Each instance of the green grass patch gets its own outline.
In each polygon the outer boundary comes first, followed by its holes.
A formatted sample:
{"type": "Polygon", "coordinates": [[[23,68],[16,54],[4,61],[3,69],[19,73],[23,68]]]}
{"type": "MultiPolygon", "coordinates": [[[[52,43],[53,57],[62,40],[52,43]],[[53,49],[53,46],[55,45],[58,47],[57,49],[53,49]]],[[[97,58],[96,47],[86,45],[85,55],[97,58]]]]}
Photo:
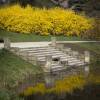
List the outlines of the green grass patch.
{"type": "Polygon", "coordinates": [[[77,43],[76,45],[87,50],[91,51],[91,52],[99,55],[100,57],[100,43],[98,42],[96,43],[77,43]]]}
{"type": "Polygon", "coordinates": [[[100,71],[100,43],[77,43],[79,44],[75,44],[78,49],[81,48],[82,50],[82,47],[85,51],[86,50],[90,51],[90,58],[91,62],[90,60],[91,65],[90,65],[92,72],[96,73],[94,72],[99,73],[100,71]]]}
{"type": "Polygon", "coordinates": [[[26,77],[31,74],[33,75],[34,74],[39,73],[41,72],[41,68],[37,66],[31,65],[33,64],[28,63],[17,56],[14,55],[6,50],[2,49],[4,50],[0,50],[0,87],[2,88],[3,86],[12,87],[16,86],[20,83],[18,82],[23,82],[26,77]]]}
{"type": "MultiPolygon", "coordinates": [[[[52,36],[53,35],[46,36],[36,35],[35,33],[31,34],[23,34],[17,33],[9,32],[2,30],[0,30],[0,38],[9,37],[12,42],[31,42],[44,41],[50,41],[52,36]]],[[[61,35],[55,37],[58,39],[56,40],[61,41],[73,41],[71,40],[75,41],[79,40],[79,41],[83,40],[79,37],[76,37],[72,36],[74,37],[69,37],[61,35]]]]}

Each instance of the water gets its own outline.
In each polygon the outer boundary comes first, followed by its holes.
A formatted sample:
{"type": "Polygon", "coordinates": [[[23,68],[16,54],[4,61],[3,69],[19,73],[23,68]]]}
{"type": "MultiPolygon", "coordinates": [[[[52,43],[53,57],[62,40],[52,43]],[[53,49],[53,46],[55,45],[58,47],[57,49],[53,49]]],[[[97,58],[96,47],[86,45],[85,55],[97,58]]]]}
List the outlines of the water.
{"type": "Polygon", "coordinates": [[[88,43],[89,44],[77,44],[79,45],[71,44],[65,44],[65,47],[70,47],[74,50],[76,50],[82,53],[86,50],[88,50],[91,54],[91,64],[88,66],[78,67],[68,68],[67,70],[61,71],[54,73],[43,73],[34,77],[34,86],[28,84],[31,83],[32,83],[33,77],[30,78],[27,84],[30,85],[25,89],[21,95],[23,95],[25,100],[100,100],[100,52],[99,54],[100,48],[99,43],[92,44],[88,43]]]}

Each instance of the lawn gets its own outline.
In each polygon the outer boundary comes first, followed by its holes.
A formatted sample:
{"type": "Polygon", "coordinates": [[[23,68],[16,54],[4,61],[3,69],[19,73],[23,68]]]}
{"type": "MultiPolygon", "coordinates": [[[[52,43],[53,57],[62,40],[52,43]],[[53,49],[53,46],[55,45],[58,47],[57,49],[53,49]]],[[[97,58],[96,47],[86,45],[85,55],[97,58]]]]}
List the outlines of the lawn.
{"type": "Polygon", "coordinates": [[[95,43],[91,43],[87,42],[89,43],[77,43],[76,45],[80,47],[81,48],[85,48],[83,49],[91,51],[91,53],[94,53],[100,56],[100,43],[99,42],[95,43]]]}
{"type": "Polygon", "coordinates": [[[3,49],[4,50],[0,50],[0,88],[7,86],[8,87],[12,87],[17,86],[19,82],[23,82],[23,81],[28,75],[33,74],[39,73],[41,72],[41,68],[37,66],[35,66],[23,60],[17,56],[16,56],[8,51],[3,49]]]}
{"type": "MultiPolygon", "coordinates": [[[[0,30],[0,38],[7,37],[9,37],[12,42],[29,42],[42,41],[50,41],[52,36],[53,35],[45,36],[37,35],[33,33],[34,34],[25,34],[17,33],[9,32],[2,30],[0,30]]],[[[79,40],[79,41],[82,40],[81,38],[73,36],[74,37],[69,37],[61,35],[60,36],[56,36],[57,40],[64,41],[70,41],[74,40],[72,41],[79,40]]]]}

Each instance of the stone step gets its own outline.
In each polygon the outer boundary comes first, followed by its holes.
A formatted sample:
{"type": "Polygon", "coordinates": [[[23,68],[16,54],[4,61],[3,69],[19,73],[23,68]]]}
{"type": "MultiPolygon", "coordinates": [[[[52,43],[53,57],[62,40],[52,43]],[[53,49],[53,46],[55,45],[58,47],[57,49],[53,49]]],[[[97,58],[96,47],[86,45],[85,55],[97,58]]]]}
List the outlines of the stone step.
{"type": "Polygon", "coordinates": [[[52,53],[55,55],[66,56],[66,54],[62,53],[52,53]]]}
{"type": "MultiPolygon", "coordinates": [[[[52,53],[61,54],[65,54],[60,51],[58,51],[54,50],[56,51],[48,50],[31,50],[33,51],[25,50],[29,53],[33,53],[35,52],[39,53],[38,52],[48,53],[52,53]]],[[[21,52],[22,52],[22,51],[21,50],[21,52]]],[[[24,52],[24,51],[23,50],[23,52],[24,52]]]]}
{"type": "Polygon", "coordinates": [[[28,52],[31,53],[36,53],[39,54],[37,53],[41,54],[48,53],[52,53],[50,51],[46,51],[42,52],[39,51],[35,52],[28,52]]]}
{"type": "Polygon", "coordinates": [[[80,62],[80,60],[76,59],[72,59],[74,60],[68,60],[68,63],[76,62],[80,62]]]}
{"type": "Polygon", "coordinates": [[[33,51],[28,51],[26,52],[31,53],[40,52],[38,53],[42,52],[43,53],[47,52],[50,53],[48,52],[53,53],[61,53],[62,55],[62,52],[58,52],[57,50],[57,52],[50,50],[35,50],[33,51]]]}
{"type": "Polygon", "coordinates": [[[64,53],[62,51],[56,50],[49,49],[48,51],[51,51],[53,53],[64,53]]]}
{"type": "MultiPolygon", "coordinates": [[[[41,59],[44,58],[46,58],[46,55],[35,55],[41,59]]],[[[63,59],[58,55],[54,55],[56,56],[52,55],[52,58],[60,58],[63,59]]],[[[64,59],[67,59],[67,57],[64,57],[64,59]]]]}
{"type": "Polygon", "coordinates": [[[81,64],[77,64],[77,66],[82,66],[86,64],[84,63],[79,63],[81,64]]]}
{"type": "Polygon", "coordinates": [[[60,55],[61,59],[65,59],[68,58],[66,59],[70,58],[71,60],[71,57],[70,56],[66,56],[62,55],[61,57],[60,55]]]}
{"type": "Polygon", "coordinates": [[[43,53],[48,52],[52,53],[52,52],[47,50],[45,51],[41,51],[38,50],[34,51],[26,51],[29,53],[43,53]]]}
{"type": "Polygon", "coordinates": [[[57,50],[53,48],[43,47],[36,47],[38,48],[34,47],[36,48],[20,48],[19,51],[36,51],[34,50],[43,51],[55,51],[56,53],[57,50]]]}
{"type": "MultiPolygon", "coordinates": [[[[67,56],[63,57],[65,56],[61,57],[58,55],[52,55],[52,58],[55,58],[60,57],[61,60],[61,61],[67,59],[68,60],[69,59],[69,62],[78,61],[79,61],[79,60],[75,58],[71,58],[65,57],[67,56]]],[[[44,57],[45,59],[46,55],[42,55],[38,54],[35,56],[42,58],[40,57],[44,57]]]]}
{"type": "Polygon", "coordinates": [[[49,48],[47,47],[36,47],[32,48],[19,48],[20,51],[27,51],[40,50],[45,50],[49,48]]]}
{"type": "Polygon", "coordinates": [[[39,56],[43,55],[45,56],[48,55],[53,55],[49,52],[50,53],[46,52],[39,52],[35,53],[30,53],[30,55],[39,55],[37,56],[41,55],[39,56]]]}
{"type": "MultiPolygon", "coordinates": [[[[79,64],[84,62],[78,61],[74,61],[72,62],[68,62],[69,65],[72,65],[70,64],[74,65],[79,64]]],[[[46,58],[44,57],[42,57],[37,59],[40,61],[46,61],[46,58]]],[[[66,61],[67,63],[68,59],[64,59],[64,60],[61,61],[66,61]]]]}
{"type": "Polygon", "coordinates": [[[28,53],[38,53],[40,51],[36,50],[32,50],[34,51],[25,51],[28,53]]]}
{"type": "Polygon", "coordinates": [[[45,61],[46,63],[46,59],[38,59],[38,61],[44,62],[45,61]]]}
{"type": "Polygon", "coordinates": [[[57,53],[51,55],[55,58],[58,57],[60,57],[62,59],[63,58],[67,58],[67,56],[63,54],[62,55],[60,54],[55,54],[57,53]]]}
{"type": "Polygon", "coordinates": [[[32,56],[37,55],[41,55],[39,56],[44,55],[44,53],[38,52],[34,52],[32,53],[26,53],[31,56],[34,55],[32,56]]]}
{"type": "Polygon", "coordinates": [[[55,65],[51,66],[51,69],[62,68],[63,66],[58,65],[55,65]]]}
{"type": "Polygon", "coordinates": [[[38,60],[46,60],[46,57],[37,57],[38,60]]]}
{"type": "Polygon", "coordinates": [[[42,58],[46,58],[46,56],[44,55],[36,55],[36,57],[41,59],[42,58]]]}
{"type": "Polygon", "coordinates": [[[61,54],[60,59],[67,59],[72,58],[66,55],[62,55],[61,54]]]}
{"type": "Polygon", "coordinates": [[[84,65],[84,63],[82,62],[75,62],[73,63],[68,63],[69,66],[73,66],[84,65]]]}
{"type": "Polygon", "coordinates": [[[53,73],[55,71],[65,70],[66,68],[61,66],[57,66],[53,68],[52,69],[53,73]]]}
{"type": "Polygon", "coordinates": [[[28,49],[19,49],[20,52],[29,51],[33,51],[37,49],[32,48],[34,49],[30,49],[26,48],[28,49]]]}
{"type": "Polygon", "coordinates": [[[67,57],[69,61],[76,60],[76,58],[71,57],[67,57]]]}
{"type": "Polygon", "coordinates": [[[69,61],[70,58],[61,58],[60,61],[69,61]]]}
{"type": "Polygon", "coordinates": [[[66,60],[70,62],[77,61],[81,61],[75,58],[69,57],[65,56],[67,57],[61,57],[61,61],[62,61],[66,60]]]}
{"type": "Polygon", "coordinates": [[[27,52],[24,52],[20,53],[19,51],[20,55],[22,55],[33,56],[36,54],[38,55],[40,53],[36,52],[31,53],[27,52]]]}

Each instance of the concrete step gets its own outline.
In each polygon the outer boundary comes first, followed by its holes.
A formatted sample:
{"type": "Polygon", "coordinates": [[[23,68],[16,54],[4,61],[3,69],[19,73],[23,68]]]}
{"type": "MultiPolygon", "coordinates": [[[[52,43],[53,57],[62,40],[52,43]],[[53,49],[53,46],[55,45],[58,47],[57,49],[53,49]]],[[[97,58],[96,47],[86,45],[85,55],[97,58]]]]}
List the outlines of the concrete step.
{"type": "Polygon", "coordinates": [[[27,51],[40,50],[45,50],[49,48],[47,47],[35,47],[31,48],[19,48],[20,51],[27,51]]]}
{"type": "Polygon", "coordinates": [[[54,69],[61,68],[64,67],[59,65],[54,65],[50,67],[52,68],[50,69],[54,69]]]}
{"type": "Polygon", "coordinates": [[[46,58],[37,58],[38,61],[43,62],[45,61],[46,63],[46,58]]]}
{"type": "Polygon", "coordinates": [[[66,58],[68,57],[64,54],[54,53],[51,55],[56,57],[57,56],[61,58],[65,57],[63,58],[67,57],[66,58]]]}
{"type": "Polygon", "coordinates": [[[32,48],[17,48],[21,51],[28,51],[41,50],[41,51],[45,50],[57,52],[62,52],[60,51],[59,50],[52,47],[34,47],[32,48]]]}
{"type": "Polygon", "coordinates": [[[37,57],[38,60],[46,60],[46,57],[37,57]]]}
{"type": "Polygon", "coordinates": [[[69,66],[75,66],[84,65],[84,63],[82,62],[75,62],[73,63],[68,63],[69,66]]]}
{"type": "Polygon", "coordinates": [[[76,62],[80,62],[80,60],[76,59],[72,59],[74,60],[68,60],[69,63],[76,62]]]}
{"type": "Polygon", "coordinates": [[[54,71],[58,71],[66,69],[65,67],[59,66],[55,66],[57,67],[53,67],[52,69],[53,73],[54,71]]]}
{"type": "Polygon", "coordinates": [[[25,51],[28,53],[38,53],[40,51],[36,50],[32,50],[34,51],[25,51]]]}
{"type": "Polygon", "coordinates": [[[53,53],[62,53],[62,51],[54,50],[50,49],[47,51],[51,51],[53,53]]]}

